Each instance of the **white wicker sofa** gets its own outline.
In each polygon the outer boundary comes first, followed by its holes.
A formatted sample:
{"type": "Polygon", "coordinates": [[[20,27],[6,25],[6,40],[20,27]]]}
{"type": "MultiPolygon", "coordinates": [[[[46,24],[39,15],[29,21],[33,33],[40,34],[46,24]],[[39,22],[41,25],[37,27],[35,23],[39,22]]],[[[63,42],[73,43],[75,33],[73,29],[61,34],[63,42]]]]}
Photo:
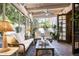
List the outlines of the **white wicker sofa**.
{"type": "Polygon", "coordinates": [[[22,35],[24,34],[17,33],[19,34],[13,33],[8,35],[7,36],[7,41],[10,47],[11,46],[15,46],[13,47],[18,46],[19,47],[19,51],[21,54],[22,52],[24,56],[26,51],[27,51],[34,39],[32,38],[25,40],[24,36],[22,35]],[[17,44],[16,42],[17,40],[17,44]]]}

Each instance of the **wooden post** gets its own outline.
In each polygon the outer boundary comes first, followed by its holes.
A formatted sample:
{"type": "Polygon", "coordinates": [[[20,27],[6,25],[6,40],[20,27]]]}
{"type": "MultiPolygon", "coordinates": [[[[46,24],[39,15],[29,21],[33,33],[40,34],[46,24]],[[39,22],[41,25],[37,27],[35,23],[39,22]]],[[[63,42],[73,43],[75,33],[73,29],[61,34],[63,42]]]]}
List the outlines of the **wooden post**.
{"type": "MultiPolygon", "coordinates": [[[[26,22],[28,22],[25,20],[25,41],[28,38],[26,37],[26,25],[27,23],[26,22]]],[[[26,19],[26,18],[25,18],[26,19]]]]}
{"type": "Polygon", "coordinates": [[[75,43],[74,32],[74,4],[72,4],[72,53],[74,53],[75,47],[75,43]]]}
{"type": "MultiPolygon", "coordinates": [[[[3,36],[2,40],[3,38],[2,46],[3,48],[7,48],[7,43],[6,36],[4,31],[6,30],[4,28],[3,32],[3,36]]],[[[3,3],[3,21],[7,20],[5,18],[5,3],[3,3]]],[[[5,27],[5,24],[4,25],[5,27]]]]}
{"type": "Polygon", "coordinates": [[[5,19],[5,3],[3,3],[3,22],[5,19]]]}
{"type": "Polygon", "coordinates": [[[57,14],[57,40],[59,40],[59,16],[57,14]]]}

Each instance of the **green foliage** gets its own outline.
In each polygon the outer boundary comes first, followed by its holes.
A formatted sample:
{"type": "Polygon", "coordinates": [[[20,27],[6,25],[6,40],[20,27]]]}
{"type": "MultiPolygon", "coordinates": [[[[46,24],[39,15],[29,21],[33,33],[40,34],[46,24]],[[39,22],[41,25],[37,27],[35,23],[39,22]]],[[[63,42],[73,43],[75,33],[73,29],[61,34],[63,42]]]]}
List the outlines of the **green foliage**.
{"type": "Polygon", "coordinates": [[[21,13],[21,12],[16,9],[12,4],[6,4],[6,9],[5,7],[6,13],[7,18],[8,17],[11,22],[11,23],[15,24],[13,23],[19,23],[19,17],[20,17],[20,24],[25,24],[25,18],[21,13]],[[20,15],[20,16],[19,16],[19,15],[20,15]]]}
{"type": "Polygon", "coordinates": [[[78,19],[79,19],[79,11],[75,12],[75,18],[78,19]]]}
{"type": "Polygon", "coordinates": [[[51,25],[49,21],[45,21],[40,23],[44,25],[43,26],[44,29],[52,27],[51,26],[51,25]]]}
{"type": "Polygon", "coordinates": [[[57,25],[54,24],[53,27],[55,30],[57,27],[57,25]]]}
{"type": "Polygon", "coordinates": [[[38,20],[37,19],[33,19],[33,24],[32,24],[34,28],[38,27],[38,20]]]}
{"type": "Polygon", "coordinates": [[[0,3],[0,14],[2,14],[2,11],[3,5],[4,4],[0,3]]]}
{"type": "Polygon", "coordinates": [[[19,18],[19,13],[15,7],[10,4],[6,4],[6,9],[5,7],[6,13],[6,15],[12,23],[17,23],[17,21],[19,18]]]}
{"type": "MultiPolygon", "coordinates": [[[[24,24],[25,25],[26,18],[21,14],[21,12],[16,9],[12,4],[8,3],[6,3],[5,6],[5,14],[8,18],[8,19],[12,24],[16,23],[20,24],[24,24]],[[20,22],[19,20],[20,18],[20,22]],[[20,16],[19,17],[19,15],[20,15],[20,16]]],[[[3,14],[2,16],[3,10],[2,11],[3,7],[3,3],[0,3],[0,20],[4,19],[2,18],[3,14]]]]}

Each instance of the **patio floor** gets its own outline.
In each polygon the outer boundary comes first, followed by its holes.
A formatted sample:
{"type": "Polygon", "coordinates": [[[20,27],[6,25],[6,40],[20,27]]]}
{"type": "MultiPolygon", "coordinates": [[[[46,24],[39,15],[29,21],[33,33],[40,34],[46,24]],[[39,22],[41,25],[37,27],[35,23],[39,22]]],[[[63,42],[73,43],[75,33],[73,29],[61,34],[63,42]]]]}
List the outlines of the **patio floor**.
{"type": "MultiPolygon", "coordinates": [[[[54,46],[55,50],[55,56],[72,56],[72,46],[70,44],[57,42],[58,41],[53,41],[52,44],[54,46]]],[[[26,56],[35,56],[35,45],[31,45],[31,46],[26,54],[26,56]]]]}

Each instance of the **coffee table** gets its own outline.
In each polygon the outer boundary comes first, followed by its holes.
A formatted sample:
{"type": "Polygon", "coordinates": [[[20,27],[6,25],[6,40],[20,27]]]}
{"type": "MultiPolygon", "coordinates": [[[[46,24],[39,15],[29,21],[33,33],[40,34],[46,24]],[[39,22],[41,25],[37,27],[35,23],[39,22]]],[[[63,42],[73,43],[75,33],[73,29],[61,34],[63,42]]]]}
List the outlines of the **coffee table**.
{"type": "Polygon", "coordinates": [[[36,56],[54,56],[54,48],[48,39],[47,41],[46,39],[46,44],[43,46],[41,42],[41,40],[37,40],[36,47],[36,56]]]}

